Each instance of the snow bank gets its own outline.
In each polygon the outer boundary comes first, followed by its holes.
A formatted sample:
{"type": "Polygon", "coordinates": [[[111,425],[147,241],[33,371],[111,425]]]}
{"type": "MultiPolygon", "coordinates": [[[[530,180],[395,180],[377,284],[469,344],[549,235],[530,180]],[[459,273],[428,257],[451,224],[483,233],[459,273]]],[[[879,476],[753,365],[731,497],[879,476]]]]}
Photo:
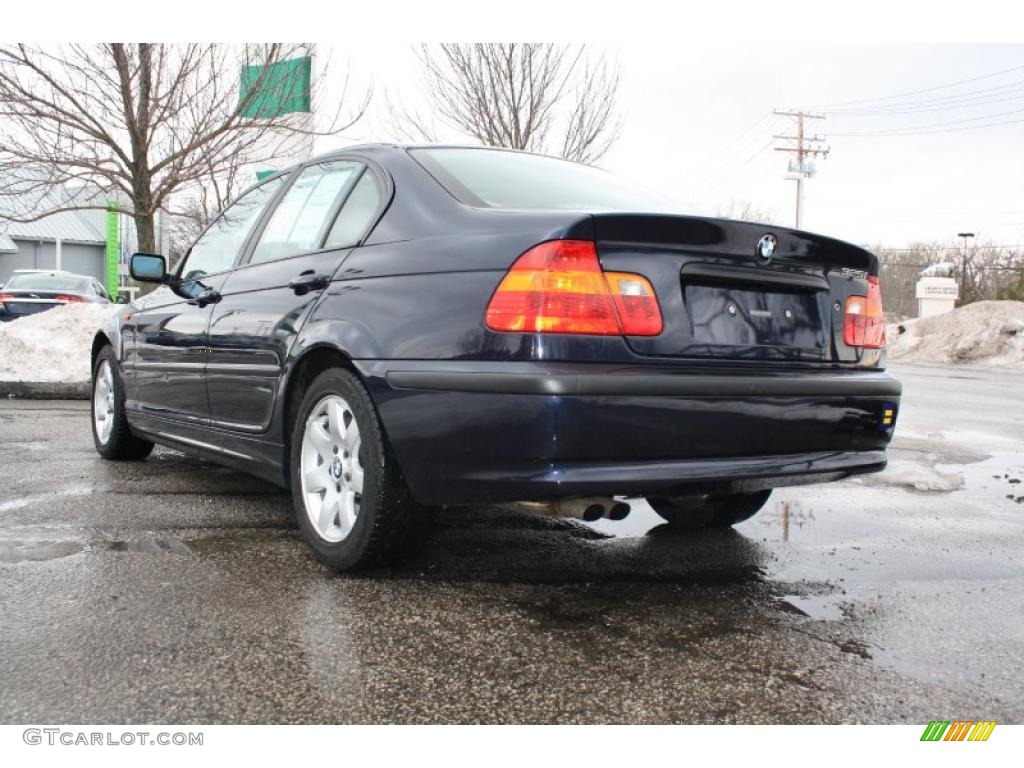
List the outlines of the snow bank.
{"type": "Polygon", "coordinates": [[[82,382],[90,380],[89,360],[92,341],[97,330],[106,325],[109,320],[121,307],[117,305],[91,304],[68,304],[37,314],[0,324],[0,381],[63,382],[82,382]]]}
{"type": "Polygon", "coordinates": [[[941,315],[905,321],[887,326],[888,355],[890,359],[924,363],[966,363],[989,366],[1024,367],[1024,302],[1007,300],[976,302],[941,315]]]}
{"type": "Polygon", "coordinates": [[[906,487],[925,492],[951,492],[959,489],[964,485],[963,477],[958,474],[943,472],[913,461],[901,460],[889,462],[886,468],[882,473],[865,476],[864,481],[872,485],[886,485],[906,487]]]}

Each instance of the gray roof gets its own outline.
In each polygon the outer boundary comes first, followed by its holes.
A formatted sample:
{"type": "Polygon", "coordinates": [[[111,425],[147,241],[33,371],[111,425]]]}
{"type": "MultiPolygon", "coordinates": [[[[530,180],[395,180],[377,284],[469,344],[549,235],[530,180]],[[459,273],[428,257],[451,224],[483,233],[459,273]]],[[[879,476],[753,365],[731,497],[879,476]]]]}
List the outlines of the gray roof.
{"type": "Polygon", "coordinates": [[[46,211],[65,207],[73,201],[83,204],[93,202],[84,198],[79,191],[69,190],[58,184],[47,184],[40,174],[29,171],[20,171],[16,176],[12,172],[13,181],[4,195],[0,195],[0,234],[12,239],[55,241],[59,239],[63,241],[87,243],[105,243],[106,239],[104,232],[87,210],[80,211],[74,210],[61,211],[30,222],[19,222],[4,218],[5,214],[19,218],[30,218],[46,211]],[[24,184],[24,193],[11,194],[18,184],[24,184]]]}
{"type": "Polygon", "coordinates": [[[0,232],[0,253],[15,253],[18,249],[16,244],[4,233],[0,232]]]}
{"type": "Polygon", "coordinates": [[[105,235],[101,232],[82,215],[85,212],[73,211],[63,211],[32,222],[27,223],[11,221],[0,222],[0,227],[7,229],[5,235],[11,239],[40,240],[53,241],[59,239],[63,241],[90,243],[106,243],[105,235]]]}

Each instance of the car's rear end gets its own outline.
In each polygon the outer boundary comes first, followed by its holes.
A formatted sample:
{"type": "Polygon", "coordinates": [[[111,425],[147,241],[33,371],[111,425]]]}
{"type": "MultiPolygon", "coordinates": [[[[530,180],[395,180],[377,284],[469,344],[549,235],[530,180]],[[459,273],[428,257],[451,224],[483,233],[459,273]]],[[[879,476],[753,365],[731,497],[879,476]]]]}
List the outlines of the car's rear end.
{"type": "Polygon", "coordinates": [[[800,483],[827,481],[881,469],[899,406],[900,384],[884,372],[884,328],[876,257],[858,247],[828,238],[778,227],[715,219],[662,214],[566,213],[566,237],[537,243],[511,258],[479,318],[487,330],[455,360],[393,360],[369,364],[366,369],[387,379],[382,417],[412,490],[421,501],[528,500],[597,495],[678,496],[749,491],[800,483]],[[529,350],[529,355],[507,355],[508,349],[529,350]]]}
{"type": "Polygon", "coordinates": [[[89,291],[89,279],[83,276],[60,272],[32,272],[15,273],[0,291],[0,322],[6,322],[68,304],[95,302],[98,298],[89,291]]]}

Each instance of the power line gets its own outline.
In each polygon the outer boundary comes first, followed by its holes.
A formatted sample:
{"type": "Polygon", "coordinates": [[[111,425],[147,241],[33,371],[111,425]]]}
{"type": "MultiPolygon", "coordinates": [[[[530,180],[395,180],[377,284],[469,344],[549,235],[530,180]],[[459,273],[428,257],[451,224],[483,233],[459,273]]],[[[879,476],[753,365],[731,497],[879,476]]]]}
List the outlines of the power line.
{"type": "Polygon", "coordinates": [[[873,131],[842,132],[831,134],[835,136],[882,135],[897,135],[905,132],[947,127],[967,123],[1024,113],[1024,109],[1017,109],[1003,112],[944,122],[902,127],[889,129],[880,129],[873,131]]]}
{"type": "MultiPolygon", "coordinates": [[[[702,184],[716,186],[720,183],[721,179],[730,177],[739,167],[743,167],[750,162],[751,158],[756,157],[764,148],[756,149],[752,155],[746,155],[747,151],[764,137],[754,134],[748,140],[741,143],[735,151],[724,160],[717,163],[713,169],[700,180],[702,184]],[[746,160],[739,166],[733,166],[734,161],[746,156],[746,160]]],[[[764,130],[770,130],[777,124],[777,120],[766,125],[764,130]]]]}
{"type": "Polygon", "coordinates": [[[769,140],[766,144],[758,149],[741,164],[731,169],[730,171],[713,182],[705,188],[706,193],[722,188],[724,184],[726,188],[737,180],[741,171],[748,166],[772,146],[774,140],[769,140]]]}
{"type": "Polygon", "coordinates": [[[910,132],[879,131],[834,133],[833,136],[869,138],[903,136],[915,136],[946,133],[965,131],[1022,123],[1024,119],[1019,119],[985,124],[931,130],[925,130],[910,132]]]}
{"type": "Polygon", "coordinates": [[[965,84],[995,77],[1012,72],[1024,70],[1024,64],[1000,71],[937,86],[880,97],[842,102],[821,106],[817,108],[827,111],[834,107],[839,107],[856,104],[861,104],[892,100],[920,94],[943,90],[965,84]]]}
{"type": "Polygon", "coordinates": [[[936,106],[908,107],[909,108],[898,107],[882,109],[846,110],[828,113],[838,117],[879,116],[945,111],[952,111],[972,109],[993,104],[1024,100],[1024,87],[1007,93],[1012,93],[1016,95],[994,94],[978,99],[965,100],[954,102],[940,103],[936,106]]]}
{"type": "Polygon", "coordinates": [[[730,142],[722,147],[719,151],[706,156],[700,163],[689,171],[687,175],[695,175],[700,171],[707,167],[711,162],[727,152],[741,140],[748,136],[756,128],[768,118],[772,116],[771,110],[763,114],[730,142]]]}
{"type": "MultiPolygon", "coordinates": [[[[945,215],[974,215],[974,212],[962,210],[944,210],[926,209],[894,208],[890,206],[868,206],[857,203],[852,203],[817,197],[807,197],[806,199],[821,203],[849,208],[853,208],[869,210],[876,210],[897,213],[901,213],[945,215]]],[[[1000,211],[976,211],[977,216],[994,215],[1017,215],[1024,216],[1024,207],[1023,209],[1000,211]]]]}
{"type": "Polygon", "coordinates": [[[825,110],[831,114],[841,114],[863,112],[896,110],[955,103],[974,100],[991,98],[1015,92],[1024,85],[1024,80],[1018,80],[998,86],[925,99],[891,104],[869,105],[862,107],[841,108],[825,110]]]}

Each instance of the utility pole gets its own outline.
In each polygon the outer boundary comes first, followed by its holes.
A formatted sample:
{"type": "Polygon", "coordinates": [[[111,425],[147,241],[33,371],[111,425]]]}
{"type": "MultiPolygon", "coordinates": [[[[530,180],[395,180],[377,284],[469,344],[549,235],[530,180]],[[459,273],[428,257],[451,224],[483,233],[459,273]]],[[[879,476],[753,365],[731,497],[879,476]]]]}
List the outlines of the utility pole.
{"type": "Polygon", "coordinates": [[[976,237],[973,232],[962,232],[957,235],[963,239],[963,245],[961,283],[961,307],[966,303],[966,285],[967,267],[968,245],[968,239],[976,237]]]}
{"type": "Polygon", "coordinates": [[[801,228],[801,213],[804,179],[813,176],[815,169],[812,163],[807,163],[807,158],[820,156],[825,159],[831,149],[823,144],[825,138],[819,135],[807,136],[805,129],[805,122],[814,119],[825,119],[826,115],[799,111],[774,110],[774,114],[794,118],[796,123],[796,135],[776,135],[772,138],[795,143],[774,147],[776,151],[790,152],[795,154],[795,160],[789,163],[789,178],[796,180],[795,228],[801,228]]]}

